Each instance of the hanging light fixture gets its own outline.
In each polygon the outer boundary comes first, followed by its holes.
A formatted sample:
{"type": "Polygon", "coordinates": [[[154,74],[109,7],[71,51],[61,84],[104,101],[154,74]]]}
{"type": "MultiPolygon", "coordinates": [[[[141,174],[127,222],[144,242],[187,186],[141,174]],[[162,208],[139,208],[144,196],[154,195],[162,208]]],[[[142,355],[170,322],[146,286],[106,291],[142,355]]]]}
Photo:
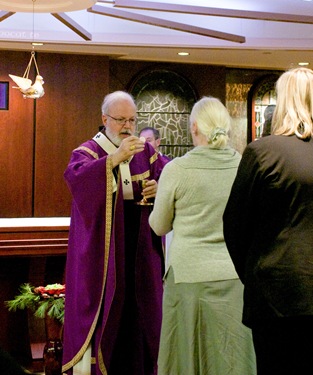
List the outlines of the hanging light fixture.
{"type": "Polygon", "coordinates": [[[17,87],[15,86],[12,88],[17,88],[23,95],[24,98],[29,98],[36,99],[41,98],[44,94],[44,90],[43,86],[44,82],[43,78],[40,74],[35,55],[35,51],[34,48],[35,44],[34,35],[35,35],[34,28],[34,20],[35,8],[34,8],[36,0],[32,0],[33,4],[33,38],[31,55],[30,60],[22,77],[15,75],[9,74],[10,78],[17,84],[17,87]],[[33,62],[36,70],[36,75],[34,83],[32,81],[29,77],[30,70],[31,68],[33,62]]]}

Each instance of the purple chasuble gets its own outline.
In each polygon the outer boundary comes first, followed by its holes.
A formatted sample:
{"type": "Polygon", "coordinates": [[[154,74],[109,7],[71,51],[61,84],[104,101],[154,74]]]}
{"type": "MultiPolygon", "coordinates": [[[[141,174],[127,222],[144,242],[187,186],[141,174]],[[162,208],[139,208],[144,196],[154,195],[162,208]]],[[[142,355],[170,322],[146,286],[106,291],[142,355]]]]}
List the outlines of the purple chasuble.
{"type": "MultiPolygon", "coordinates": [[[[162,282],[164,263],[161,239],[154,234],[148,223],[151,206],[137,206],[133,200],[124,200],[119,172],[117,192],[113,193],[112,184],[113,177],[111,157],[94,141],[90,140],[74,150],[64,176],[73,197],[66,269],[66,296],[63,347],[63,373],[72,374],[72,368],[81,358],[90,342],[92,346],[92,374],[126,375],[152,375],[157,373],[157,359],[161,324],[162,282]]],[[[136,181],[143,177],[158,180],[165,163],[164,159],[160,158],[151,145],[146,143],[145,148],[141,153],[134,155],[129,165],[131,174],[135,201],[139,201],[142,197],[139,185],[136,181]]]]}

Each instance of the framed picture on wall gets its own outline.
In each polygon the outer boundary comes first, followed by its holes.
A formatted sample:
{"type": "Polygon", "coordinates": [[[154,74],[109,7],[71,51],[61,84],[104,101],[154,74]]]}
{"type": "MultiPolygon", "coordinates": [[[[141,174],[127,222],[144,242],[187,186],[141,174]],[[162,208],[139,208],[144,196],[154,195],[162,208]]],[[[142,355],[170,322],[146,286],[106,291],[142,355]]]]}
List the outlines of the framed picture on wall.
{"type": "Polygon", "coordinates": [[[4,82],[0,81],[0,110],[8,110],[9,100],[9,82],[4,82]]]}

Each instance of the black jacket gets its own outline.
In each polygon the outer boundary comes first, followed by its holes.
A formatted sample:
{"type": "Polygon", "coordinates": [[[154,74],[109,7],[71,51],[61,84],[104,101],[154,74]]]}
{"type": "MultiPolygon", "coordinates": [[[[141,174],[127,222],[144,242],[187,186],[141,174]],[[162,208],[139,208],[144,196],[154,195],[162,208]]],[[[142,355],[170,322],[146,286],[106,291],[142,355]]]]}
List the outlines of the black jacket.
{"type": "Polygon", "coordinates": [[[243,323],[251,328],[260,319],[291,316],[313,315],[313,141],[303,141],[294,136],[278,136],[272,135],[250,143],[245,149],[224,214],[224,235],[228,249],[240,278],[245,285],[244,300],[243,323]]]}

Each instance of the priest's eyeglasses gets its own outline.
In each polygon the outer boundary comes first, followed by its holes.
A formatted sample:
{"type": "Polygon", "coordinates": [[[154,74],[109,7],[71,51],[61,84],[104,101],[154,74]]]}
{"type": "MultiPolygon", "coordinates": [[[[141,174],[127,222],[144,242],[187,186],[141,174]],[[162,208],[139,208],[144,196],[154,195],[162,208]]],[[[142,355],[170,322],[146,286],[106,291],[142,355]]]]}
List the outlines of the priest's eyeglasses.
{"type": "Polygon", "coordinates": [[[129,124],[133,126],[136,125],[137,119],[138,118],[128,118],[130,119],[124,118],[116,118],[111,116],[107,114],[105,115],[109,117],[118,123],[119,125],[124,126],[128,121],[129,123],[129,124]]]}

